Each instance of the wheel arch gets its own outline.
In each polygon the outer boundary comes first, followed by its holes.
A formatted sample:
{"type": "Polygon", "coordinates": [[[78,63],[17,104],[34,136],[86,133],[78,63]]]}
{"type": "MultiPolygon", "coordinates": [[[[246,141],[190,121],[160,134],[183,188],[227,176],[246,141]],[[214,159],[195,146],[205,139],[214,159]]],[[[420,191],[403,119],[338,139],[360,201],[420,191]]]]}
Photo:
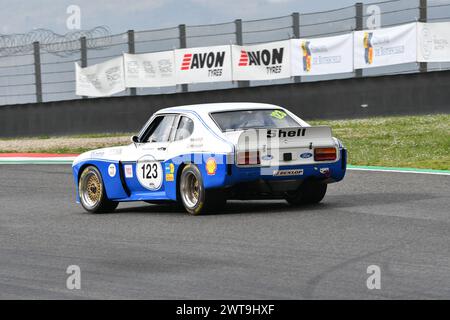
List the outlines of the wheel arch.
{"type": "Polygon", "coordinates": [[[80,194],[79,193],[79,184],[81,176],[84,170],[88,167],[93,167],[98,170],[100,174],[102,182],[102,184],[106,194],[107,199],[111,199],[111,197],[110,192],[105,184],[104,177],[101,167],[100,167],[94,163],[89,161],[88,161],[86,162],[85,162],[81,165],[80,166],[77,171],[76,183],[76,187],[77,199],[79,201],[80,194]]]}
{"type": "Polygon", "coordinates": [[[184,168],[185,167],[190,164],[193,164],[193,162],[189,161],[184,161],[178,166],[176,174],[176,201],[177,201],[181,200],[180,195],[180,191],[179,186],[180,188],[180,182],[181,174],[184,168]]]}
{"type": "Polygon", "coordinates": [[[85,162],[87,163],[83,163],[79,168],[77,174],[77,189],[81,175],[86,168],[90,166],[92,166],[96,168],[100,173],[101,175],[101,172],[99,168],[94,164],[93,163],[85,162]]]}

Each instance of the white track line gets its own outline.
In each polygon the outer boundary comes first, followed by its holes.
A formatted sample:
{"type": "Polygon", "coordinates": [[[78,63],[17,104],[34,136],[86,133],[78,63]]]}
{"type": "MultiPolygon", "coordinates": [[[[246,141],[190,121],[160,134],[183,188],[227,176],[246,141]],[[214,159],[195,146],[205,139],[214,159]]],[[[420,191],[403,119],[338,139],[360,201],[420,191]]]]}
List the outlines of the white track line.
{"type": "Polygon", "coordinates": [[[442,172],[429,172],[425,171],[407,170],[385,169],[379,169],[373,168],[375,169],[367,168],[357,168],[351,167],[353,168],[347,168],[347,170],[364,171],[384,172],[404,173],[424,174],[433,175],[450,175],[450,173],[442,172]]]}

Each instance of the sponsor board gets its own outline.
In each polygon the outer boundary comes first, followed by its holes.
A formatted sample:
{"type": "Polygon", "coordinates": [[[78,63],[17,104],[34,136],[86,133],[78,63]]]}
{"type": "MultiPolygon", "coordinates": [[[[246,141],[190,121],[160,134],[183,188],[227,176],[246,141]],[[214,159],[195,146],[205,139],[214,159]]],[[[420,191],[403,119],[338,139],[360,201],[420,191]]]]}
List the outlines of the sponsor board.
{"type": "Polygon", "coordinates": [[[416,35],[417,23],[412,23],[394,27],[372,30],[354,31],[354,68],[357,69],[384,66],[407,63],[416,62],[417,58],[417,39],[416,35]]]}
{"type": "Polygon", "coordinates": [[[172,86],[176,85],[175,69],[174,64],[174,51],[165,51],[163,52],[159,52],[143,54],[130,54],[124,53],[124,59],[125,81],[127,87],[157,87],[172,86]]]}
{"type": "Polygon", "coordinates": [[[292,76],[318,75],[352,72],[353,70],[353,34],[348,34],[330,37],[305,39],[291,39],[291,60],[292,76]]]}
{"type": "Polygon", "coordinates": [[[418,37],[417,60],[420,62],[450,62],[450,22],[439,22],[437,23],[418,23],[418,32],[417,30],[418,37]]]}
{"type": "Polygon", "coordinates": [[[233,67],[233,80],[270,80],[275,79],[288,78],[291,76],[290,59],[290,40],[261,44],[244,46],[232,45],[233,67]]]}
{"type": "Polygon", "coordinates": [[[109,96],[125,90],[124,72],[123,63],[123,56],[85,68],[81,68],[78,63],[75,63],[76,81],[76,95],[83,96],[99,97],[102,96],[109,96]]]}
{"type": "Polygon", "coordinates": [[[179,84],[183,84],[207,82],[228,81],[232,81],[231,62],[231,53],[230,46],[220,46],[206,47],[183,49],[175,50],[175,63],[177,82],[179,84]]]}

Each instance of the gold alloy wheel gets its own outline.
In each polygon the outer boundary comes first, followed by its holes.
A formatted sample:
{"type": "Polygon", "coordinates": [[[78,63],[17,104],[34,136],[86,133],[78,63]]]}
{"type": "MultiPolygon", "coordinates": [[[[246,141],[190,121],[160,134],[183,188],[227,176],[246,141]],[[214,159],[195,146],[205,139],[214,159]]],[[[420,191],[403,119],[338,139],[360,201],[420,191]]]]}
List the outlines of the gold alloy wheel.
{"type": "Polygon", "coordinates": [[[99,176],[97,171],[89,167],[86,172],[83,173],[80,179],[80,192],[81,200],[86,208],[91,209],[95,207],[100,203],[102,196],[103,191],[103,187],[99,176]]]}

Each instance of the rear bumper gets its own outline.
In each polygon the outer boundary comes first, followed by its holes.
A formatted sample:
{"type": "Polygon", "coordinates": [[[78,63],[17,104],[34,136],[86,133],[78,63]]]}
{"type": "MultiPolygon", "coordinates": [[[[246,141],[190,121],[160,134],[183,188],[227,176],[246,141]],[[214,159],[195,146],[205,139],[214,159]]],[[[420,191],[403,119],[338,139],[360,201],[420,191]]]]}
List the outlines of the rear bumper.
{"type": "Polygon", "coordinates": [[[309,180],[314,180],[320,183],[332,183],[340,181],[344,178],[347,167],[347,153],[346,149],[340,149],[341,154],[339,161],[332,163],[326,163],[296,166],[271,167],[263,168],[258,167],[248,168],[244,168],[233,165],[231,168],[231,175],[226,178],[226,192],[229,199],[278,199],[285,198],[287,192],[297,190],[304,181],[309,180]],[[297,175],[278,176],[274,176],[273,173],[278,170],[296,170],[297,175]]]}
{"type": "Polygon", "coordinates": [[[306,179],[313,179],[325,183],[332,183],[340,181],[344,178],[346,171],[346,167],[347,153],[346,149],[340,149],[340,158],[337,162],[303,165],[299,165],[276,167],[238,167],[235,165],[231,165],[231,174],[225,180],[225,185],[230,188],[238,188],[251,184],[253,188],[265,190],[270,189],[280,191],[289,191],[295,189],[306,179]],[[298,170],[292,175],[278,176],[274,174],[278,170],[298,170]]]}

